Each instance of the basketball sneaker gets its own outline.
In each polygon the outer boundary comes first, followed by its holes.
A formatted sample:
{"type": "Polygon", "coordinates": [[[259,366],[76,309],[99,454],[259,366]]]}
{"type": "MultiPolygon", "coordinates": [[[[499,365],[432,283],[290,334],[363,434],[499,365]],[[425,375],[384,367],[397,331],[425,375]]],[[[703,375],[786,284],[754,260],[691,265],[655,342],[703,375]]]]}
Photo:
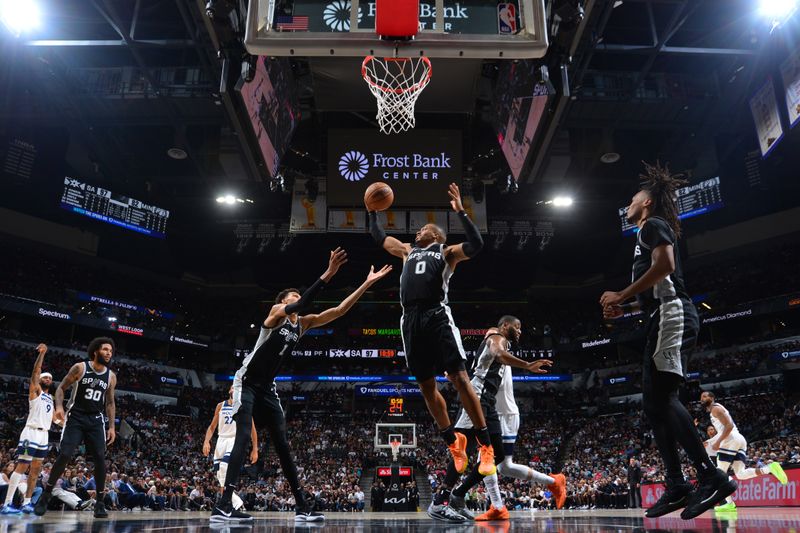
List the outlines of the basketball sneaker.
{"type": "Polygon", "coordinates": [[[30,503],[26,503],[28,504],[23,505],[22,509],[21,509],[24,514],[32,514],[34,511],[34,506],[30,503]]]}
{"type": "Polygon", "coordinates": [[[467,439],[464,434],[457,432],[455,433],[456,439],[453,444],[449,445],[448,448],[453,458],[455,468],[458,473],[463,473],[466,471],[468,464],[468,457],[466,453],[467,439]]]}
{"type": "Polygon", "coordinates": [[[442,521],[454,523],[466,523],[466,518],[457,512],[448,505],[437,505],[432,502],[427,509],[427,513],[431,518],[442,521]]]}
{"type": "Polygon", "coordinates": [[[653,506],[646,510],[645,515],[648,518],[655,518],[663,516],[686,506],[688,501],[688,497],[694,487],[689,483],[685,481],[679,482],[672,482],[668,480],[666,485],[666,489],[660,498],[653,506]]]}
{"type": "Polygon", "coordinates": [[[474,521],[474,515],[466,508],[465,499],[462,497],[457,496],[451,493],[448,499],[448,506],[469,521],[474,521]]]}
{"type": "Polygon", "coordinates": [[[11,504],[3,505],[0,509],[0,515],[17,515],[22,514],[22,511],[11,504]]]}
{"type": "Polygon", "coordinates": [[[39,516],[43,516],[47,511],[48,504],[52,496],[52,492],[45,490],[40,495],[39,499],[34,507],[34,511],[35,515],[39,516]]]}
{"type": "Polygon", "coordinates": [[[246,513],[233,509],[231,504],[229,502],[228,504],[215,506],[210,517],[210,521],[215,522],[243,522],[252,521],[253,517],[246,513]]]}
{"type": "Polygon", "coordinates": [[[726,512],[737,512],[737,508],[736,503],[732,501],[719,506],[715,507],[715,512],[723,513],[726,512]]]}
{"type": "Polygon", "coordinates": [[[681,514],[682,519],[687,520],[695,518],[724,500],[730,495],[735,492],[738,487],[737,483],[728,477],[728,475],[718,470],[698,482],[696,489],[689,496],[686,506],[681,514]]]}
{"type": "Polygon", "coordinates": [[[552,476],[555,482],[547,487],[552,493],[556,503],[556,508],[560,510],[564,507],[567,495],[566,486],[566,477],[562,474],[556,474],[552,476]]]}
{"type": "Polygon", "coordinates": [[[492,521],[509,520],[509,513],[506,507],[504,505],[502,508],[498,509],[491,505],[488,511],[485,513],[474,518],[476,522],[485,521],[492,521]]]}
{"type": "Polygon", "coordinates": [[[787,485],[788,481],[788,478],[784,470],[779,462],[773,462],[768,465],[768,467],[772,475],[777,478],[779,482],[783,485],[787,485]]]}
{"type": "Polygon", "coordinates": [[[492,445],[481,445],[479,448],[479,453],[480,463],[478,469],[479,473],[484,476],[488,476],[496,473],[496,468],[494,460],[494,453],[492,445]]]}
{"type": "Polygon", "coordinates": [[[312,510],[297,510],[294,518],[295,522],[320,522],[325,520],[325,516],[323,514],[316,512],[312,510]]]}
{"type": "Polygon", "coordinates": [[[94,518],[108,518],[108,513],[105,508],[103,501],[99,500],[95,502],[94,511],[94,518]]]}

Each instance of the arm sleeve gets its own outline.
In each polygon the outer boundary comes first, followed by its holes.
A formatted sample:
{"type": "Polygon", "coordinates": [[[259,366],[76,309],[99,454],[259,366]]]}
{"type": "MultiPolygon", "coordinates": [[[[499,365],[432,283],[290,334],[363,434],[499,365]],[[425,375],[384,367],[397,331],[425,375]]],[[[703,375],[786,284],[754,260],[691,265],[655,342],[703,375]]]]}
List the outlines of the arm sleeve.
{"type": "Polygon", "coordinates": [[[283,311],[288,315],[304,311],[312,305],[315,298],[326,284],[323,280],[318,278],[311,287],[306,290],[298,301],[294,303],[286,305],[283,311]]]}
{"type": "Polygon", "coordinates": [[[483,240],[477,227],[469,218],[465,211],[460,211],[457,216],[461,222],[465,232],[467,240],[463,243],[462,247],[464,252],[467,257],[473,257],[483,248],[483,240]]]}
{"type": "Polygon", "coordinates": [[[386,238],[386,234],[384,230],[380,225],[377,218],[377,212],[373,211],[368,212],[369,222],[369,229],[372,236],[375,241],[379,246],[383,246],[383,244],[386,238]]]}
{"type": "Polygon", "coordinates": [[[653,249],[663,244],[675,245],[675,237],[674,233],[665,220],[657,218],[651,218],[643,225],[641,232],[641,242],[649,249],[653,249]]]}

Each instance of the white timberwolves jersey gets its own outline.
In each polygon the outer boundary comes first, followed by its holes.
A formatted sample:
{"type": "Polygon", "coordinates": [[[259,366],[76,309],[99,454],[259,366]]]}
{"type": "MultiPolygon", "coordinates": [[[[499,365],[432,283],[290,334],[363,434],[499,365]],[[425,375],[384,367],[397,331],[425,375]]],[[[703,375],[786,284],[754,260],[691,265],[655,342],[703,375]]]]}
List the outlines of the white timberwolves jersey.
{"type": "Polygon", "coordinates": [[[515,401],[513,387],[513,381],[512,368],[506,365],[506,369],[503,375],[496,399],[496,409],[499,415],[519,415],[519,409],[515,401]]]}
{"type": "MultiPolygon", "coordinates": [[[[713,405],[722,409],[727,413],[733,424],[733,428],[730,434],[725,440],[729,440],[740,435],[738,428],[729,413],[724,407],[717,403],[713,404],[713,405]]],[[[718,419],[711,412],[710,419],[712,424],[716,431],[718,436],[721,436],[725,429],[725,428],[721,421],[718,419]]],[[[715,437],[716,440],[720,437],[715,437]]]]}
{"type": "Polygon", "coordinates": [[[42,392],[39,396],[34,399],[29,401],[29,411],[26,423],[26,427],[49,431],[51,426],[54,413],[54,403],[53,399],[49,394],[42,392]]]}
{"type": "Polygon", "coordinates": [[[236,423],[233,418],[234,412],[233,406],[226,401],[222,403],[222,407],[219,414],[218,423],[218,438],[224,438],[235,437],[236,433],[236,423]]]}

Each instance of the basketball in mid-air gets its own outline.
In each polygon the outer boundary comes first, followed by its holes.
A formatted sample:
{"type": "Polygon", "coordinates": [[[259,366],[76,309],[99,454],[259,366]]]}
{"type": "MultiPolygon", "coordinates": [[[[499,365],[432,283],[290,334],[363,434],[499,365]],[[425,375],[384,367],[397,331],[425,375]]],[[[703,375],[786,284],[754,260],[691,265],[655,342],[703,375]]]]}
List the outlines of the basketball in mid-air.
{"type": "Polygon", "coordinates": [[[389,208],[392,204],[394,199],[394,195],[393,191],[389,185],[383,182],[374,182],[366,190],[364,196],[364,201],[366,206],[369,211],[383,211],[389,208]]]}

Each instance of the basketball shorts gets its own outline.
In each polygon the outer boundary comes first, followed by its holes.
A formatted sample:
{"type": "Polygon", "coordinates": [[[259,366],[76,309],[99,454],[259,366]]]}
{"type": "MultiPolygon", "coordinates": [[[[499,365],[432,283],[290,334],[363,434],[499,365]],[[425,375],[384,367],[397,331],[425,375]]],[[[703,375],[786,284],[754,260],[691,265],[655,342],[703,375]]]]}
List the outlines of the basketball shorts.
{"type": "Polygon", "coordinates": [[[218,437],[214,453],[213,463],[215,466],[221,463],[227,463],[234,445],[235,440],[235,436],[230,437],[218,437]]]}
{"type": "Polygon", "coordinates": [[[17,461],[24,463],[29,463],[32,461],[42,461],[47,455],[49,442],[48,435],[48,431],[42,429],[38,429],[26,426],[21,433],[18,444],[17,451],[17,461]]]}
{"type": "Polygon", "coordinates": [[[519,414],[508,414],[504,415],[499,415],[502,436],[504,443],[514,444],[516,440],[517,435],[520,424],[520,418],[519,414]]]}
{"type": "Polygon", "coordinates": [[[72,410],[68,413],[60,441],[60,452],[69,456],[74,456],[76,450],[82,442],[86,444],[87,452],[93,454],[95,458],[103,457],[105,453],[105,434],[106,430],[105,421],[105,415],[101,413],[91,413],[72,410]]]}
{"type": "Polygon", "coordinates": [[[646,347],[644,355],[645,359],[643,367],[646,374],[652,370],[670,373],[685,377],[689,353],[696,344],[699,330],[699,319],[695,308],[691,301],[674,298],[674,299],[662,301],[658,308],[653,311],[648,322],[646,347]]]}
{"type": "Polygon", "coordinates": [[[405,308],[401,321],[401,333],[407,366],[410,372],[419,382],[446,373],[455,373],[465,369],[466,358],[459,331],[454,322],[449,306],[439,304],[431,307],[423,306],[410,306],[405,308]]]}
{"type": "Polygon", "coordinates": [[[240,376],[238,372],[234,379],[233,392],[233,417],[237,424],[237,433],[245,427],[249,436],[253,422],[259,428],[267,427],[272,430],[286,431],[285,415],[279,398],[277,394],[275,383],[267,385],[252,383],[247,375],[240,376]]]}
{"type": "Polygon", "coordinates": [[[732,463],[736,461],[740,461],[746,464],[747,462],[747,441],[742,435],[737,432],[735,435],[731,435],[724,441],[720,445],[719,451],[717,453],[717,461],[732,463]]]}
{"type": "MultiPolygon", "coordinates": [[[[481,401],[481,405],[487,425],[488,432],[492,435],[501,436],[501,423],[497,411],[493,405],[487,405],[485,402],[481,401]]],[[[454,426],[454,429],[475,429],[471,419],[463,408],[461,407],[457,421],[454,426]]]]}

